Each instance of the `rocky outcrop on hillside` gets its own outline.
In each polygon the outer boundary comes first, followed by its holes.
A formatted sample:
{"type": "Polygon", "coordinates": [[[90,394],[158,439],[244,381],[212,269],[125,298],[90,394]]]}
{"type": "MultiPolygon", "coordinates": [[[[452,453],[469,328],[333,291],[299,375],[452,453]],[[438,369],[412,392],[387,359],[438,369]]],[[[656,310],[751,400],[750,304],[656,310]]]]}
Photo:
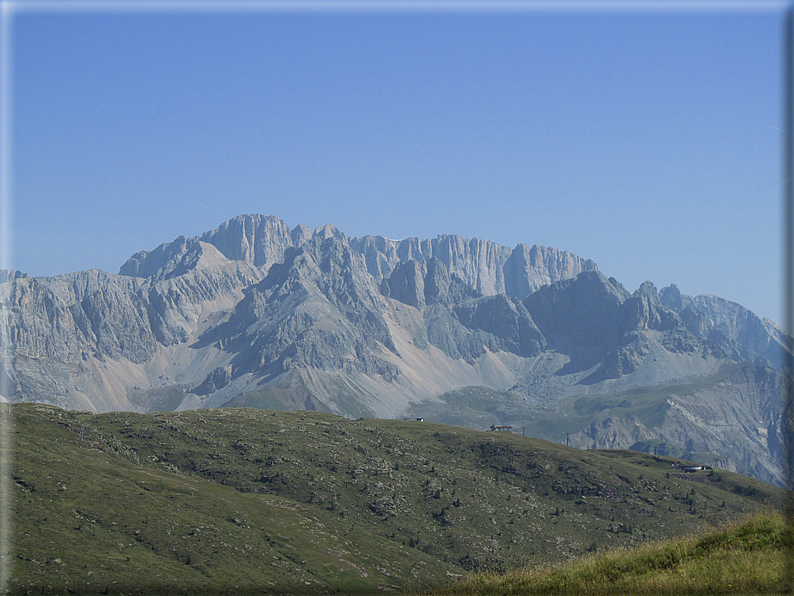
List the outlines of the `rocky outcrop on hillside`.
{"type": "Polygon", "coordinates": [[[780,411],[774,407],[781,388],[786,339],[779,327],[726,300],[711,296],[688,297],[672,286],[659,291],[648,281],[633,292],[600,273],[593,262],[554,248],[520,245],[512,249],[491,242],[448,235],[429,240],[390,240],[376,235],[352,239],[330,224],[311,231],[302,225],[291,228],[275,216],[243,215],[195,238],[182,237],[131,257],[115,275],[95,270],[39,279],[5,271],[0,279],[0,295],[10,341],[0,359],[0,389],[5,400],[42,402],[94,411],[180,409],[232,404],[276,408],[307,407],[353,416],[402,416],[418,403],[445,404],[441,396],[464,387],[481,387],[492,393],[464,411],[534,421],[549,416],[557,429],[565,400],[646,392],[653,405],[641,410],[591,407],[575,420],[588,420],[569,432],[587,446],[658,444],[718,450],[722,461],[776,482],[780,477],[780,411]],[[719,425],[743,425],[766,429],[764,441],[724,433],[719,425]],[[488,405],[493,395],[509,395],[508,410],[488,405]],[[678,396],[681,383],[696,388],[678,396]]]}

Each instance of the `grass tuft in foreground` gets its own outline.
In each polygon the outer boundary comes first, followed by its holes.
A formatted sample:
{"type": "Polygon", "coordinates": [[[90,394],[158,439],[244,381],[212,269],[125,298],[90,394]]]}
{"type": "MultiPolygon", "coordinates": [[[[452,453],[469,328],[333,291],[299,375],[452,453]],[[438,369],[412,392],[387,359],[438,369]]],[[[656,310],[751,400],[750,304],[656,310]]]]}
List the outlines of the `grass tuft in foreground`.
{"type": "Polygon", "coordinates": [[[586,595],[652,594],[656,595],[765,594],[786,593],[786,576],[787,554],[794,545],[794,541],[782,515],[776,512],[767,512],[752,517],[743,523],[683,539],[663,541],[633,549],[621,549],[557,565],[523,569],[502,575],[491,573],[476,574],[444,588],[426,593],[426,596],[493,596],[527,594],[586,595]]]}

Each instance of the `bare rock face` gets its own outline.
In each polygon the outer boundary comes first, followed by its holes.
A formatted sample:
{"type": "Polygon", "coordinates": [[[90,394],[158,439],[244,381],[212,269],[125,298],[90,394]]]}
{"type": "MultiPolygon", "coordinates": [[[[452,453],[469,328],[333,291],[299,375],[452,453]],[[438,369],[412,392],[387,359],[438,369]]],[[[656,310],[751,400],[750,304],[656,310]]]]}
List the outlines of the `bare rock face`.
{"type": "Polygon", "coordinates": [[[147,305],[138,294],[141,285],[138,280],[109,275],[96,269],[52,278],[22,278],[13,283],[4,306],[11,318],[10,338],[17,355],[37,359],[51,358],[66,363],[77,364],[91,356],[126,359],[138,363],[145,362],[156,349],[156,339],[149,325],[147,305]]]}
{"type": "Polygon", "coordinates": [[[702,295],[694,297],[682,295],[674,284],[660,291],[660,297],[663,303],[678,314],[692,333],[701,338],[707,338],[719,344],[730,353],[733,360],[751,360],[759,358],[777,367],[782,367],[785,363],[786,339],[783,330],[771,320],[759,318],[753,313],[740,305],[713,295],[702,295]]]}
{"type": "Polygon", "coordinates": [[[189,241],[183,235],[170,243],[164,243],[152,251],[140,251],[132,256],[120,269],[120,274],[124,275],[144,278],[155,277],[166,277],[177,265],[189,249],[196,246],[195,238],[189,241]]]}
{"type": "Polygon", "coordinates": [[[0,283],[4,283],[11,280],[23,278],[29,276],[21,271],[13,271],[2,269],[0,269],[0,283]]]}
{"type": "Polygon", "coordinates": [[[567,279],[572,279],[584,271],[598,271],[595,263],[588,259],[583,259],[566,251],[561,251],[555,248],[534,245],[530,247],[524,244],[519,244],[512,252],[505,264],[504,269],[505,286],[502,293],[523,299],[543,286],[567,279]]]}
{"type": "Polygon", "coordinates": [[[431,256],[435,256],[446,265],[450,272],[458,276],[484,295],[491,295],[504,292],[504,265],[510,254],[510,249],[498,245],[490,241],[473,239],[467,240],[457,236],[441,236],[433,244],[433,252],[431,256]]]}
{"type": "Polygon", "coordinates": [[[439,304],[453,306],[469,299],[482,297],[481,293],[457,275],[450,273],[442,261],[434,257],[429,260],[424,268],[426,272],[424,279],[424,296],[426,305],[439,304]]]}
{"type": "Polygon", "coordinates": [[[7,318],[10,345],[0,357],[4,373],[1,387],[6,399],[43,402],[66,407],[86,406],[71,399],[74,389],[73,376],[88,371],[92,363],[109,363],[120,360],[140,365],[148,361],[157,349],[157,341],[149,325],[147,304],[139,296],[140,280],[116,277],[95,269],[51,278],[20,278],[1,285],[2,309],[7,318]]]}
{"type": "Polygon", "coordinates": [[[298,225],[293,231],[279,217],[259,215],[241,215],[225,222],[219,228],[207,232],[199,238],[187,239],[181,236],[171,243],[164,243],[151,252],[141,251],[132,256],[120,269],[121,275],[149,278],[154,277],[160,279],[184,273],[190,262],[190,257],[185,261],[185,255],[202,243],[213,246],[225,258],[232,261],[240,261],[267,271],[271,265],[282,260],[286,249],[300,245],[310,237],[306,228],[298,225]]]}
{"type": "Polygon", "coordinates": [[[422,336],[452,358],[461,358],[471,363],[485,354],[485,350],[496,352],[505,351],[528,357],[537,355],[546,345],[545,340],[522,303],[516,299],[502,294],[484,296],[458,276],[450,273],[440,259],[433,257],[423,266],[412,259],[396,266],[384,286],[385,294],[393,299],[422,311],[428,332],[422,336]]]}
{"type": "Polygon", "coordinates": [[[378,281],[389,276],[398,266],[412,260],[420,265],[424,265],[435,259],[442,263],[451,275],[455,275],[483,295],[505,294],[522,299],[543,285],[574,277],[580,272],[597,270],[596,264],[566,251],[534,245],[531,249],[522,243],[513,250],[490,241],[464,238],[454,235],[444,235],[432,240],[420,240],[416,238],[409,238],[399,241],[370,236],[349,239],[350,246],[364,255],[368,270],[378,281]]]}
{"type": "Polygon", "coordinates": [[[680,318],[672,311],[663,307],[655,287],[651,282],[646,281],[637,289],[631,297],[626,299],[623,305],[624,317],[624,326],[633,329],[655,330],[660,331],[669,331],[682,325],[680,318]]]}
{"type": "Polygon", "coordinates": [[[332,224],[327,224],[317,228],[314,232],[313,237],[324,239],[332,238],[336,238],[344,242],[346,240],[346,236],[332,224]]]}
{"type": "Polygon", "coordinates": [[[245,373],[256,373],[266,378],[274,378],[297,367],[306,367],[324,371],[337,370],[375,375],[391,379],[399,375],[399,369],[377,355],[380,349],[395,350],[385,318],[386,302],[373,278],[367,272],[362,257],[333,235],[317,235],[298,249],[288,249],[285,262],[273,266],[265,279],[247,289],[245,298],[237,304],[228,322],[202,337],[199,341],[222,341],[225,350],[234,354],[233,371],[235,376],[245,373]]]}
{"type": "Polygon", "coordinates": [[[218,228],[202,235],[201,240],[213,245],[230,260],[242,261],[266,270],[274,263],[282,260],[284,251],[289,247],[293,246],[292,231],[282,220],[273,216],[250,215],[236,217],[224,223],[218,228]]]}
{"type": "Polygon", "coordinates": [[[780,486],[784,480],[781,466],[783,437],[781,393],[785,375],[780,371],[746,362],[729,366],[717,374],[701,378],[695,383],[679,385],[666,400],[659,402],[640,416],[629,413],[644,396],[639,390],[620,403],[605,403],[587,427],[572,437],[572,444],[584,448],[631,449],[691,460],[694,454],[709,454],[711,463],[717,467],[741,472],[780,486]]]}
{"type": "MultiPolygon", "coordinates": [[[[12,350],[2,356],[9,380],[4,387],[10,388],[12,398],[86,409],[137,409],[113,382],[103,379],[103,375],[120,375],[114,368],[117,364],[123,368],[151,365],[163,348],[185,343],[198,332],[202,315],[209,304],[214,308],[230,308],[242,298],[242,290],[263,278],[261,271],[244,263],[228,261],[212,246],[197,242],[193,247],[170,261],[157,277],[145,279],[93,270],[46,278],[20,278],[2,285],[3,308],[10,318],[9,331],[12,350]],[[92,385],[97,394],[113,393],[106,398],[89,396],[81,390],[92,385]],[[181,266],[185,272],[176,275],[181,266]]],[[[129,383],[138,375],[133,373],[129,383]]]]}
{"type": "MultiPolygon", "coordinates": [[[[187,341],[198,331],[201,317],[207,306],[230,308],[243,297],[243,289],[261,280],[264,276],[260,270],[245,263],[229,261],[221,256],[221,260],[214,260],[206,266],[187,268],[184,273],[155,281],[151,278],[145,286],[145,299],[149,306],[149,319],[152,330],[160,344],[168,346],[187,341]]],[[[221,255],[211,246],[199,243],[204,246],[209,246],[214,255],[221,255]]]]}
{"type": "Polygon", "coordinates": [[[522,303],[516,299],[502,294],[464,302],[453,309],[458,320],[469,329],[483,331],[501,341],[490,342],[492,351],[504,350],[527,358],[536,356],[547,347],[546,339],[537,327],[529,313],[522,303]]]}
{"type": "Polygon", "coordinates": [[[513,250],[487,240],[467,239],[454,235],[443,235],[431,240],[412,239],[392,240],[377,236],[348,238],[332,224],[319,227],[312,233],[304,226],[297,226],[292,230],[276,216],[245,215],[236,217],[197,238],[180,237],[153,250],[136,253],[119,269],[122,275],[163,278],[183,272],[190,261],[184,259],[185,254],[193,250],[199,241],[214,246],[226,259],[245,262],[266,271],[275,263],[282,261],[287,248],[297,248],[313,237],[340,239],[363,256],[369,273],[379,282],[389,278],[398,266],[413,261],[423,267],[434,258],[443,263],[449,273],[457,276],[483,295],[507,294],[522,299],[543,285],[574,277],[580,272],[597,270],[595,263],[567,252],[548,247],[519,245],[513,250]]]}
{"type": "Polygon", "coordinates": [[[448,270],[441,261],[434,257],[428,261],[425,268],[426,274],[423,281],[424,299],[425,303],[430,305],[450,301],[456,300],[450,293],[450,288],[453,283],[453,279],[448,270]]]}
{"type": "MultiPolygon", "coordinates": [[[[572,280],[566,280],[542,288],[528,297],[524,303],[549,345],[571,357],[567,372],[580,372],[596,366],[580,383],[589,385],[630,375],[650,362],[663,361],[682,355],[709,362],[730,360],[730,342],[722,341],[713,334],[695,334],[677,313],[664,305],[653,284],[645,282],[631,295],[615,280],[606,278],[598,272],[584,272],[572,280]]],[[[751,361],[757,354],[745,345],[745,352],[751,361]]],[[[674,370],[671,366],[668,378],[675,378],[674,370]]],[[[691,374],[690,369],[681,369],[681,374],[691,374]]],[[[664,382],[664,377],[657,377],[656,382],[664,382]]]]}
{"type": "Polygon", "coordinates": [[[425,306],[425,299],[424,270],[415,260],[408,260],[406,263],[398,265],[392,272],[388,280],[389,296],[401,302],[420,309],[425,306]]]}
{"type": "Polygon", "coordinates": [[[617,346],[623,331],[621,327],[621,307],[630,294],[614,279],[609,279],[595,271],[580,274],[575,278],[542,287],[524,300],[524,304],[535,323],[551,346],[565,353],[596,349],[606,351],[617,346]]]}
{"type": "Polygon", "coordinates": [[[498,353],[513,354],[526,358],[537,356],[546,346],[546,342],[521,303],[513,298],[498,295],[468,299],[453,306],[438,304],[427,307],[423,312],[427,341],[453,359],[461,359],[473,364],[488,353],[498,353]]]}

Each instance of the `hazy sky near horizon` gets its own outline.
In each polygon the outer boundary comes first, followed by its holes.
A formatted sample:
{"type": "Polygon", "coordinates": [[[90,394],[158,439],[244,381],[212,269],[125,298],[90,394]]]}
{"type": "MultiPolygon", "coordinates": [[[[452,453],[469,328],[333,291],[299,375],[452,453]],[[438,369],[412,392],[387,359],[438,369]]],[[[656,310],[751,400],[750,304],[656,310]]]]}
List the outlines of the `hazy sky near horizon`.
{"type": "Polygon", "coordinates": [[[291,226],[334,224],[348,236],[431,237],[449,234],[488,239],[513,248],[520,243],[554,246],[594,260],[605,275],[617,277],[631,292],[647,279],[660,288],[674,282],[685,294],[715,293],[781,323],[782,10],[646,11],[634,10],[463,11],[223,11],[181,12],[19,11],[13,15],[13,267],[32,275],[52,275],[97,267],[115,274],[131,254],[183,236],[198,235],[241,213],[274,214],[291,226]]]}

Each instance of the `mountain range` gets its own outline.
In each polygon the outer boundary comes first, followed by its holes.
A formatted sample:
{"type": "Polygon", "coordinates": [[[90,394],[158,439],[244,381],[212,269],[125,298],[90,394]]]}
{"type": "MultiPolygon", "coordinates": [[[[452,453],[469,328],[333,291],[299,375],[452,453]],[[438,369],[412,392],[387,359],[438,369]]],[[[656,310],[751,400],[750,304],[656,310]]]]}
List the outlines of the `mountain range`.
{"type": "Polygon", "coordinates": [[[239,406],[286,410],[314,410],[356,418],[418,418],[481,429],[494,425],[583,448],[627,448],[698,461],[782,485],[782,393],[791,381],[783,372],[788,339],[778,325],[718,296],[685,296],[673,285],[659,290],[648,281],[631,293],[618,280],[604,276],[593,261],[553,248],[520,244],[513,249],[488,241],[448,235],[429,240],[347,236],[330,224],[312,231],[301,225],[291,228],[274,215],[238,215],[199,237],[181,238],[131,256],[115,275],[97,269],[43,278],[5,271],[0,279],[8,339],[0,363],[0,386],[5,401],[39,402],[74,410],[139,412],[239,406]]]}

